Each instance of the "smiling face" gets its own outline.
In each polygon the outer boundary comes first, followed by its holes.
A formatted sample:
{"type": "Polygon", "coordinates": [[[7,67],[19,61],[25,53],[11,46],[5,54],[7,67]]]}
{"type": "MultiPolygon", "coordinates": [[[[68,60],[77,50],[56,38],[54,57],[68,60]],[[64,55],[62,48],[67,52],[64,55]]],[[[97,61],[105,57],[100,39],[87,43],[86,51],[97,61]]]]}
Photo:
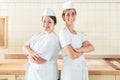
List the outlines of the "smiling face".
{"type": "Polygon", "coordinates": [[[75,9],[70,9],[63,11],[62,17],[66,24],[69,25],[73,25],[75,21],[76,17],[76,13],[75,9]]]}
{"type": "Polygon", "coordinates": [[[42,22],[44,30],[46,33],[50,33],[54,31],[55,23],[53,20],[53,18],[52,20],[49,16],[45,16],[42,18],[42,22]]]}

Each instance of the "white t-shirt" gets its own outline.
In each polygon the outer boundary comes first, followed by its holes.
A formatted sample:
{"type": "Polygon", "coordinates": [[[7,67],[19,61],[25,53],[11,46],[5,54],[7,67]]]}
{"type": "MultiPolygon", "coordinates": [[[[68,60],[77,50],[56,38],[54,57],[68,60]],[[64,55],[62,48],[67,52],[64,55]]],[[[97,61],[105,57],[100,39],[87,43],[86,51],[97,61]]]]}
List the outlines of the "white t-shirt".
{"type": "MultiPolygon", "coordinates": [[[[62,51],[64,59],[65,62],[67,60],[65,59],[70,59],[67,54],[64,50],[63,47],[64,47],[69,44],[71,44],[73,48],[81,48],[83,42],[86,41],[86,40],[83,34],[82,35],[79,31],[75,31],[77,32],[77,34],[73,34],[69,31],[67,27],[65,27],[60,33],[59,35],[60,43],[62,47],[62,51]]],[[[84,59],[84,55],[81,56],[73,61],[77,62],[85,60],[84,59]]]]}
{"type": "Polygon", "coordinates": [[[39,53],[40,57],[44,58],[45,59],[49,62],[53,62],[52,63],[56,62],[58,53],[60,49],[60,47],[59,40],[56,34],[54,33],[47,34],[43,33],[37,33],[39,34],[35,34],[26,44],[26,45],[30,45],[30,48],[36,52],[39,53]]]}

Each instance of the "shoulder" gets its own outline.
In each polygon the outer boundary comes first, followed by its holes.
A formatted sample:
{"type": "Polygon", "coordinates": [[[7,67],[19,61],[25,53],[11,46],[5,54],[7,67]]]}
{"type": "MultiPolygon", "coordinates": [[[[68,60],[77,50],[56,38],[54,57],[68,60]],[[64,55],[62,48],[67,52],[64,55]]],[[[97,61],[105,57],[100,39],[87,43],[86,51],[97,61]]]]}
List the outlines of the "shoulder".
{"type": "Polygon", "coordinates": [[[79,31],[75,31],[80,35],[81,35],[83,34],[79,31]]]}
{"type": "Polygon", "coordinates": [[[79,36],[83,36],[85,35],[81,32],[76,30],[76,31],[79,36]]]}
{"type": "Polygon", "coordinates": [[[41,32],[37,32],[39,33],[35,33],[33,36],[33,37],[36,36],[40,36],[44,33],[41,32]]]}
{"type": "Polygon", "coordinates": [[[38,32],[37,34],[36,32],[36,35],[41,36],[45,33],[42,32],[38,32]]]}
{"type": "Polygon", "coordinates": [[[67,30],[68,29],[64,28],[60,31],[59,36],[67,35],[67,30]]]}
{"type": "Polygon", "coordinates": [[[52,33],[50,34],[49,35],[49,39],[53,39],[57,38],[57,34],[56,33],[52,33]]]}
{"type": "Polygon", "coordinates": [[[31,39],[34,39],[42,35],[42,33],[38,32],[40,33],[34,33],[36,34],[32,35],[31,39]]]}
{"type": "Polygon", "coordinates": [[[86,41],[85,34],[81,32],[77,31],[79,32],[77,32],[79,37],[81,37],[81,38],[83,42],[86,41]]]}
{"type": "Polygon", "coordinates": [[[59,40],[58,37],[59,36],[55,33],[53,33],[49,35],[48,40],[49,41],[54,43],[59,40]]]}
{"type": "Polygon", "coordinates": [[[60,42],[57,34],[55,33],[51,33],[53,34],[50,34],[47,38],[45,42],[46,43],[48,48],[52,49],[56,49],[56,50],[60,49],[60,42]]]}

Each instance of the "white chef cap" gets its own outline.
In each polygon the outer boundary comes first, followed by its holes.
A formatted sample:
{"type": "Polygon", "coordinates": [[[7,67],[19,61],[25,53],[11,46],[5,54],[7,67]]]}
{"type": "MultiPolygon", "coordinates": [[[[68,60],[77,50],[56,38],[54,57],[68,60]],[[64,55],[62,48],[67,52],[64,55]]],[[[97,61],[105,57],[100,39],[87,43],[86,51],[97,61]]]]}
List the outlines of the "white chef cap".
{"type": "Polygon", "coordinates": [[[51,8],[46,8],[43,13],[43,16],[56,16],[54,12],[51,8]]]}
{"type": "Polygon", "coordinates": [[[75,9],[74,5],[72,1],[66,1],[68,2],[64,2],[63,6],[63,10],[68,9],[74,8],[75,9]]]}

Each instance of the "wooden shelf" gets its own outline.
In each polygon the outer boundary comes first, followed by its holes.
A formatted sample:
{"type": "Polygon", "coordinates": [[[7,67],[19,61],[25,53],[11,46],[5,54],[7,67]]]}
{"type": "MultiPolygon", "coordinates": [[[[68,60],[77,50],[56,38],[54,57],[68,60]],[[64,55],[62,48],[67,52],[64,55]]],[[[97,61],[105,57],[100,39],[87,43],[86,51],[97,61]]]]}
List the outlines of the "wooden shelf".
{"type": "MultiPolygon", "coordinates": [[[[89,54],[85,54],[85,58],[88,59],[98,59],[111,58],[120,58],[120,55],[118,54],[97,54],[91,53],[89,54]]],[[[7,59],[27,59],[27,57],[22,53],[7,53],[9,54],[4,54],[4,58],[7,59]]],[[[61,54],[59,54],[58,57],[58,59],[62,59],[63,58],[61,54]]]]}

